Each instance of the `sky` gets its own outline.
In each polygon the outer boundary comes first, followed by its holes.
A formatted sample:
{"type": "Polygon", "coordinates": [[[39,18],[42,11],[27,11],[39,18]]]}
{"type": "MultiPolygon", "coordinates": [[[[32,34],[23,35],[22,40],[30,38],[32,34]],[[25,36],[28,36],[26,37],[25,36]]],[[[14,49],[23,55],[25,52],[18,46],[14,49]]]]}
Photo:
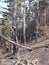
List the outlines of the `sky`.
{"type": "MultiPolygon", "coordinates": [[[[8,10],[5,10],[1,7],[7,8],[7,3],[4,2],[4,0],[0,0],[0,18],[2,18],[2,16],[1,11],[5,11],[4,12],[8,10]]],[[[26,4],[27,2],[29,0],[26,0],[26,4]]],[[[49,0],[45,0],[48,1],[49,3],[49,0]]],[[[37,0],[33,0],[35,1],[37,0]]]]}
{"type": "Polygon", "coordinates": [[[2,18],[3,17],[1,13],[1,11],[4,11],[5,12],[6,10],[3,9],[3,8],[7,8],[7,3],[5,3],[3,2],[4,0],[0,0],[0,18],[2,18]],[[4,7],[2,8],[2,7],[4,7]]]}

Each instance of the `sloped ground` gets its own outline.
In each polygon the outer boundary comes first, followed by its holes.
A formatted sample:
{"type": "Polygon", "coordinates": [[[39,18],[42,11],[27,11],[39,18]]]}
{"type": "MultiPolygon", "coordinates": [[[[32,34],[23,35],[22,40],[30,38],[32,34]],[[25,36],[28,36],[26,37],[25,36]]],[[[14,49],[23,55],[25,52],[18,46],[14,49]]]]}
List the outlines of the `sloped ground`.
{"type": "MultiPolygon", "coordinates": [[[[20,50],[21,51],[20,54],[18,54],[19,58],[18,60],[17,59],[13,59],[13,60],[0,59],[0,65],[18,65],[18,63],[20,63],[21,62],[22,65],[24,64],[24,65],[28,65],[29,64],[29,65],[49,65],[49,47],[40,47],[40,46],[43,46],[49,44],[49,40],[45,40],[46,41],[40,42],[40,43],[35,43],[35,44],[29,46],[32,47],[32,51],[29,52],[28,51],[22,48],[22,50],[20,50]],[[27,61],[27,64],[26,63],[24,63],[24,59],[27,61]],[[33,47],[39,47],[39,48],[33,49],[33,47]],[[24,53],[23,51],[25,51],[24,53]],[[23,53],[22,52],[23,52],[23,53]],[[23,63],[23,64],[22,63],[23,63]]],[[[2,54],[1,54],[2,50],[0,49],[0,56],[2,56],[2,54]]],[[[21,49],[21,48],[20,48],[21,49]]]]}
{"type": "MultiPolygon", "coordinates": [[[[34,65],[49,65],[49,48],[39,48],[41,49],[36,49],[31,52],[27,54],[22,55],[21,58],[22,60],[25,59],[28,61],[26,62],[32,63],[34,65]]],[[[14,61],[14,58],[11,62],[11,60],[7,60],[3,59],[1,60],[0,58],[0,65],[14,65],[16,62],[16,65],[17,65],[16,59],[17,60],[16,58],[14,61]]],[[[18,61],[20,62],[19,59],[18,61]]],[[[23,61],[22,62],[23,64],[23,61]]],[[[25,63],[25,65],[26,65],[26,64],[25,63]]],[[[28,65],[28,64],[27,63],[27,65],[28,65]]],[[[29,65],[30,65],[30,64],[29,63],[29,65]]]]}
{"type": "MultiPolygon", "coordinates": [[[[49,48],[45,49],[47,48],[41,48],[39,49],[33,50],[33,52],[32,52],[28,55],[28,59],[33,61],[37,59],[39,61],[35,62],[36,65],[49,65],[49,48]]],[[[34,65],[34,62],[32,62],[33,63],[34,65]]]]}

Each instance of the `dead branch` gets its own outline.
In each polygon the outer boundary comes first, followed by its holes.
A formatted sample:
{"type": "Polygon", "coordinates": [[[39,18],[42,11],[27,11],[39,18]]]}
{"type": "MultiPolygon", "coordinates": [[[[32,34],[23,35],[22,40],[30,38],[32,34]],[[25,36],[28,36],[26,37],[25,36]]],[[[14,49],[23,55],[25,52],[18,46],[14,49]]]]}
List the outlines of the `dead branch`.
{"type": "Polygon", "coordinates": [[[9,42],[10,42],[11,45],[11,43],[16,45],[17,46],[30,50],[32,49],[30,48],[29,47],[18,44],[15,42],[7,38],[2,35],[0,35],[2,38],[9,42]]]}

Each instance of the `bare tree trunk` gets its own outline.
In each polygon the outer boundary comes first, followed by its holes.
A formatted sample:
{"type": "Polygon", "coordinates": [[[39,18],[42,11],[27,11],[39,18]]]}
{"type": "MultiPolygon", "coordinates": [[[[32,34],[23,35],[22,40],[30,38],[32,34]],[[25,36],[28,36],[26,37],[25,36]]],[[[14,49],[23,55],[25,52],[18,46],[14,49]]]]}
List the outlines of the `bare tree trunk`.
{"type": "MultiPolygon", "coordinates": [[[[15,40],[16,44],[18,44],[17,33],[17,25],[18,25],[16,20],[17,8],[17,0],[13,0],[13,20],[12,25],[13,23],[12,27],[14,28],[15,40]]],[[[14,45],[13,46],[13,54],[17,53],[18,49],[18,47],[14,45]]]]}
{"type": "Polygon", "coordinates": [[[39,29],[39,0],[37,3],[37,10],[36,17],[37,15],[36,20],[36,43],[38,39],[39,29]]]}
{"type": "Polygon", "coordinates": [[[26,35],[25,31],[26,27],[25,23],[26,19],[25,21],[26,14],[25,9],[25,0],[24,2],[24,17],[23,21],[24,19],[24,24],[22,25],[24,25],[23,29],[24,39],[24,44],[26,47],[26,35]]]}

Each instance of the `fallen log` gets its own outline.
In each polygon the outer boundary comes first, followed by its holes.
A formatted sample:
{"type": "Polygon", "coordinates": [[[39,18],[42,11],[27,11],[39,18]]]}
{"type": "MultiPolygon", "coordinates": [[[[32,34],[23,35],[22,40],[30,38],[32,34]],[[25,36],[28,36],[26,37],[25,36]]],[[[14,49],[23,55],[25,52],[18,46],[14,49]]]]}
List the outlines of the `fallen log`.
{"type": "Polygon", "coordinates": [[[46,47],[49,47],[49,43],[44,44],[42,43],[43,44],[38,43],[33,45],[29,47],[21,45],[22,44],[17,44],[17,43],[7,38],[2,35],[0,35],[2,38],[9,42],[10,42],[11,45],[11,43],[16,45],[16,46],[24,48],[30,51],[32,51],[34,49],[46,47]]]}
{"type": "Polygon", "coordinates": [[[32,50],[31,51],[33,50],[29,47],[18,44],[15,42],[7,38],[2,35],[0,35],[2,38],[11,43],[16,45],[17,46],[24,48],[28,50],[32,50]]]}

